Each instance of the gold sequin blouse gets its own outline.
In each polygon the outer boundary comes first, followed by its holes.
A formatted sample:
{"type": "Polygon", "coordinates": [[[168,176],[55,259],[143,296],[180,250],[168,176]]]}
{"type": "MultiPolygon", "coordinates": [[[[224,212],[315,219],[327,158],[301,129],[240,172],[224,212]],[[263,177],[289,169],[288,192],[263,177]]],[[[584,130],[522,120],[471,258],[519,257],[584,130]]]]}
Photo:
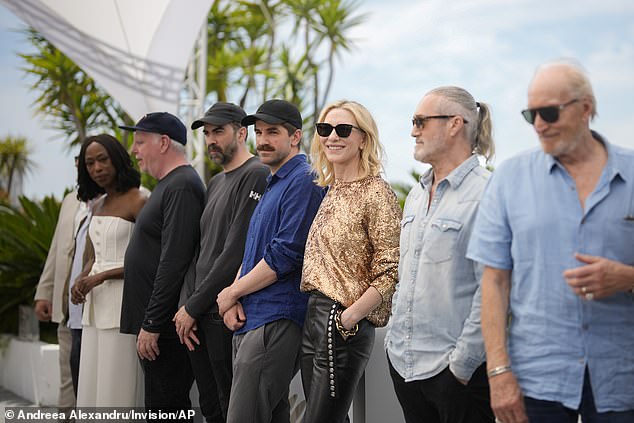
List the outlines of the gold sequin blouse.
{"type": "Polygon", "coordinates": [[[376,326],[386,326],[390,315],[392,297],[398,278],[399,240],[401,211],[395,195],[388,183],[377,175],[351,182],[334,181],[323,201],[309,231],[305,252],[301,289],[305,292],[316,290],[347,307],[353,304],[370,286],[374,286],[382,296],[383,302],[366,317],[376,326]]]}

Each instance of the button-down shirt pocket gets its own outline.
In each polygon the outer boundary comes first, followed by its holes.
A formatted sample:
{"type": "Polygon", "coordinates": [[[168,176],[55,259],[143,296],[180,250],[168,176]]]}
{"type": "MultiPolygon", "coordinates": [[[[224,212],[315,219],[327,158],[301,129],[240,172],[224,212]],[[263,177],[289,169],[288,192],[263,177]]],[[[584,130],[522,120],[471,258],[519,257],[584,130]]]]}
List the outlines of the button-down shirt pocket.
{"type": "Polygon", "coordinates": [[[438,263],[450,260],[453,256],[456,242],[463,224],[459,221],[445,218],[438,218],[430,223],[430,228],[426,231],[425,235],[423,251],[423,262],[427,262],[438,263]]]}
{"type": "Polygon", "coordinates": [[[634,265],[634,220],[627,220],[623,217],[618,215],[617,219],[609,219],[604,222],[605,246],[605,256],[610,259],[619,261],[629,265],[634,265]]]}

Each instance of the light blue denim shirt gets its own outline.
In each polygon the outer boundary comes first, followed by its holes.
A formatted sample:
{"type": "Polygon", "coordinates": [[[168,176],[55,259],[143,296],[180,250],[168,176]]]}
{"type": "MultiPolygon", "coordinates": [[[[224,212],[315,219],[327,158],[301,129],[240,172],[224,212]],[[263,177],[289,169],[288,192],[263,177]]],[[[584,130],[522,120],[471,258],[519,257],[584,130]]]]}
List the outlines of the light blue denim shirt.
{"type": "MultiPolygon", "coordinates": [[[[608,159],[596,187],[586,200],[584,210],[581,206],[574,181],[559,162],[539,149],[526,153],[502,163],[493,174],[482,200],[467,256],[497,269],[512,269],[510,299],[511,324],[509,330],[508,345],[512,368],[525,395],[538,399],[559,402],[572,409],[577,409],[580,403],[585,369],[587,365],[598,412],[634,410],[634,294],[622,292],[601,300],[588,301],[577,296],[567,284],[562,274],[565,270],[583,265],[574,258],[575,252],[604,257],[634,266],[634,221],[625,218],[634,215],[634,152],[603,142],[607,150],[608,159]]],[[[602,139],[594,132],[595,139],[602,139]]]]}
{"type": "Polygon", "coordinates": [[[431,378],[449,366],[455,377],[468,380],[485,359],[484,349],[480,329],[480,294],[479,283],[482,267],[465,257],[466,250],[480,198],[491,172],[480,166],[476,156],[471,156],[439,183],[428,210],[429,196],[434,176],[431,169],[422,176],[420,181],[409,194],[406,201],[401,225],[399,281],[393,300],[392,316],[388,325],[385,344],[390,361],[395,369],[406,382],[431,378]]]}

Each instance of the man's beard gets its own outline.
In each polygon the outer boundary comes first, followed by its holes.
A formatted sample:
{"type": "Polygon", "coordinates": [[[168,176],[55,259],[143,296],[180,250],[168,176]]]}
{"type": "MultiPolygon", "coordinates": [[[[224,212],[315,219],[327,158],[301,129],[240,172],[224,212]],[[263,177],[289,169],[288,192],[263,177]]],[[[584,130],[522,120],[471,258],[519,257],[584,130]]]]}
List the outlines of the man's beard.
{"type": "Polygon", "coordinates": [[[216,145],[208,147],[208,153],[212,161],[217,164],[221,166],[225,165],[231,162],[237,150],[237,138],[234,138],[232,142],[223,149],[222,147],[216,145]]]}

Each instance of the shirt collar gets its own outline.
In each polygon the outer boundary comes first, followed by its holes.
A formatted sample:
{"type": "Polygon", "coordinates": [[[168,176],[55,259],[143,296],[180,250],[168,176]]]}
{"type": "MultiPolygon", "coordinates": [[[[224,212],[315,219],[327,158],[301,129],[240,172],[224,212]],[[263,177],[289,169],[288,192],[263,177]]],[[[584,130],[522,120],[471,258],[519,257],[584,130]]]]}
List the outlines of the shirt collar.
{"type": "Polygon", "coordinates": [[[270,182],[273,178],[282,179],[288,175],[298,166],[302,163],[306,163],[306,154],[300,153],[293,157],[278,169],[274,174],[270,174],[267,178],[270,182]]]}
{"type": "MultiPolygon", "coordinates": [[[[477,155],[471,155],[468,159],[463,162],[444,178],[453,189],[457,189],[461,184],[465,178],[475,167],[479,166],[479,161],[477,155]]],[[[433,168],[429,168],[420,178],[420,182],[426,190],[430,189],[433,182],[433,168]]]]}
{"type": "MultiPolygon", "coordinates": [[[[623,178],[626,173],[622,163],[617,160],[615,156],[615,152],[613,147],[604,137],[594,130],[591,130],[592,137],[600,142],[606,148],[607,156],[607,161],[605,167],[608,173],[608,180],[612,180],[617,175],[623,178]]],[[[550,154],[545,154],[548,173],[551,173],[555,167],[563,168],[560,162],[550,154]]]]}

